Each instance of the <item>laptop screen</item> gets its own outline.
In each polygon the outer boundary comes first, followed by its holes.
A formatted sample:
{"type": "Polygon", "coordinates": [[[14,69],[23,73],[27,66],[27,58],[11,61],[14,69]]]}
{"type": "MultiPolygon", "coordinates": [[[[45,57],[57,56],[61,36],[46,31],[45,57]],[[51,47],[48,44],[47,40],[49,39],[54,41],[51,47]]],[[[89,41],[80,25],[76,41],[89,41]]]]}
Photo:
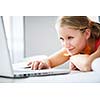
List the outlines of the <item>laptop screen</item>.
{"type": "Polygon", "coordinates": [[[0,16],[0,76],[12,76],[13,72],[12,74],[13,71],[12,70],[10,56],[8,48],[7,40],[5,30],[2,16],[0,16]]]}

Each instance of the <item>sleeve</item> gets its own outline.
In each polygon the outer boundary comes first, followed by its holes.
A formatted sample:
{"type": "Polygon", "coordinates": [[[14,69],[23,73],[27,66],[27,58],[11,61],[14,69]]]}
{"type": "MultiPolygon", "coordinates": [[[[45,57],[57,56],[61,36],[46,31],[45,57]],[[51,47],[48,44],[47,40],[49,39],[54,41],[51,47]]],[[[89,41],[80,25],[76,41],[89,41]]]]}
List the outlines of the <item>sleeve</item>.
{"type": "Polygon", "coordinates": [[[100,39],[98,39],[95,44],[95,50],[97,50],[100,45],[100,39]]]}

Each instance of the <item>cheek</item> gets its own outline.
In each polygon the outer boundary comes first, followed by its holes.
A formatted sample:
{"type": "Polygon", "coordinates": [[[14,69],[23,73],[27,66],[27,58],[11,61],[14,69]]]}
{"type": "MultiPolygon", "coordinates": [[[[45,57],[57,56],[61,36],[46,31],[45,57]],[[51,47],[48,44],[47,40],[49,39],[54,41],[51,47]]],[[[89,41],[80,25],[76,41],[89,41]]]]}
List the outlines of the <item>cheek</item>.
{"type": "Polygon", "coordinates": [[[64,45],[64,43],[61,39],[60,42],[63,47],[64,45]]]}
{"type": "Polygon", "coordinates": [[[86,42],[85,40],[82,40],[79,45],[79,51],[81,51],[85,48],[87,43],[86,42]]]}
{"type": "Polygon", "coordinates": [[[84,49],[86,44],[86,40],[82,38],[75,40],[70,43],[76,48],[80,50],[84,49]]]}
{"type": "Polygon", "coordinates": [[[66,47],[66,46],[65,42],[61,42],[62,47],[66,47]]]}

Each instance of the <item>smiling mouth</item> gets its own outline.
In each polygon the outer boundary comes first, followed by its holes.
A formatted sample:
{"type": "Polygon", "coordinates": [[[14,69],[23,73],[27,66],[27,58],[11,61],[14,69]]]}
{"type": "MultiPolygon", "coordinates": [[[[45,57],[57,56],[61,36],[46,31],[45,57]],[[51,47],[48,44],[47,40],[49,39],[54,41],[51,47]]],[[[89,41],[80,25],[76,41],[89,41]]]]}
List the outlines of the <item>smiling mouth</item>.
{"type": "Polygon", "coordinates": [[[72,55],[78,54],[80,53],[76,51],[78,50],[73,49],[69,49],[69,53],[72,55]]]}
{"type": "Polygon", "coordinates": [[[67,49],[68,56],[69,54],[71,57],[72,53],[71,51],[73,50],[71,49],[67,49]]]}
{"type": "Polygon", "coordinates": [[[72,55],[75,53],[74,48],[70,48],[72,49],[68,49],[68,53],[72,55]]]}
{"type": "Polygon", "coordinates": [[[71,51],[75,49],[74,48],[70,49],[67,50],[71,51]]]}
{"type": "Polygon", "coordinates": [[[70,48],[69,50],[68,48],[69,52],[70,52],[74,50],[74,48],[70,48]]]}

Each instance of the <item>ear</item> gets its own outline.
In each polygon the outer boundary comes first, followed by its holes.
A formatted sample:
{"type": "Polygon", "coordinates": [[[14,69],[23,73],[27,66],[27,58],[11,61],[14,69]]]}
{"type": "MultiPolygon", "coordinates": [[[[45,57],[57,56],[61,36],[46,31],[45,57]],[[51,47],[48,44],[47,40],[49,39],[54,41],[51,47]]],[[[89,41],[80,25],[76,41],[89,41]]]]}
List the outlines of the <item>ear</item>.
{"type": "Polygon", "coordinates": [[[89,39],[91,34],[91,30],[90,29],[86,29],[85,31],[85,35],[87,40],[89,39]]]}

